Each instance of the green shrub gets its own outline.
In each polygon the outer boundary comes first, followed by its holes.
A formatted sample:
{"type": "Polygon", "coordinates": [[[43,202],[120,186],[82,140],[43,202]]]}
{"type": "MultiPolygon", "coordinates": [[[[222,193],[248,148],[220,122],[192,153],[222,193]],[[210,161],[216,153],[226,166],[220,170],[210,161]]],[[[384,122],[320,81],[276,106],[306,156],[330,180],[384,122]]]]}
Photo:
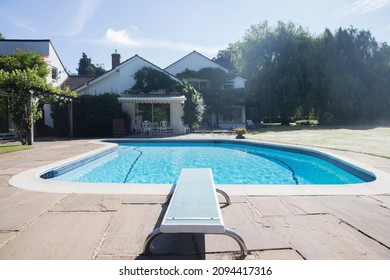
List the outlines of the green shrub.
{"type": "MultiPolygon", "coordinates": [[[[73,104],[73,119],[74,137],[108,137],[112,135],[113,123],[113,119],[120,118],[124,118],[128,117],[123,113],[122,114],[121,106],[117,99],[118,95],[109,93],[107,93],[100,95],[83,95],[76,99],[73,104]]],[[[53,106],[52,111],[52,115],[54,122],[54,130],[57,136],[68,136],[68,110],[67,106],[53,106]]]]}

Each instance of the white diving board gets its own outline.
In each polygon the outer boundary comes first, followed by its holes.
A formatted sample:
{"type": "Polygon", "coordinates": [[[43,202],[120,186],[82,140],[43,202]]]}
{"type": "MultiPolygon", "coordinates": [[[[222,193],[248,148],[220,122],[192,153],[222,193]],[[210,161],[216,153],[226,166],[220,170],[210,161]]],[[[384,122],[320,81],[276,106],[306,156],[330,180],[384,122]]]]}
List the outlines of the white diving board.
{"type": "Polygon", "coordinates": [[[193,233],[216,234],[225,234],[235,239],[239,244],[241,251],[241,256],[244,257],[248,254],[245,243],[241,237],[235,232],[229,229],[225,228],[217,196],[217,192],[221,193],[227,201],[227,204],[230,204],[230,199],[226,193],[216,188],[213,179],[212,173],[210,168],[188,168],[182,170],[181,174],[177,183],[173,190],[168,197],[169,204],[160,227],[151,232],[146,239],[144,243],[144,255],[148,252],[150,244],[155,237],[163,233],[193,233]]]}

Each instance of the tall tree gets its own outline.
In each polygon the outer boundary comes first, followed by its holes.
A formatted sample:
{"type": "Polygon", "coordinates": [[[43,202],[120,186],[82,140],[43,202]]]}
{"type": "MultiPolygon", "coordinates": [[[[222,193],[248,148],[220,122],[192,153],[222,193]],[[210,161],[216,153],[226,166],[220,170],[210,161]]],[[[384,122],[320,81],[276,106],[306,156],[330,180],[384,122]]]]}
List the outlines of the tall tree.
{"type": "Polygon", "coordinates": [[[250,27],[242,41],[235,43],[232,50],[232,60],[239,72],[248,79],[249,92],[253,94],[253,100],[257,101],[259,116],[280,117],[284,123],[289,116],[317,116],[320,123],[353,122],[390,118],[390,52],[388,44],[378,44],[369,31],[359,30],[352,27],[346,29],[340,28],[333,33],[328,28],[321,36],[314,37],[300,27],[290,23],[279,23],[274,27],[269,26],[267,22],[256,25],[250,27]]]}
{"type": "Polygon", "coordinates": [[[303,75],[304,67],[304,54],[310,46],[310,39],[309,35],[302,27],[298,27],[291,23],[286,24],[279,22],[275,28],[270,27],[266,21],[256,26],[252,26],[245,36],[243,41],[235,44],[233,52],[233,61],[236,66],[244,76],[249,77],[249,85],[253,93],[259,95],[260,107],[264,114],[271,115],[281,118],[284,124],[288,124],[288,117],[293,115],[299,104],[299,101],[305,93],[304,81],[301,79],[307,78],[303,75]]]}
{"type": "Polygon", "coordinates": [[[233,73],[236,73],[237,71],[234,66],[231,59],[232,59],[232,50],[233,46],[231,43],[228,48],[223,50],[219,50],[216,57],[211,60],[213,61],[220,65],[228,70],[233,73]]]}
{"type": "Polygon", "coordinates": [[[106,71],[105,69],[100,66],[98,66],[94,64],[92,64],[92,59],[90,58],[83,52],[82,54],[82,58],[79,61],[79,66],[76,70],[78,71],[78,75],[84,75],[99,76],[105,73],[106,71]]]}

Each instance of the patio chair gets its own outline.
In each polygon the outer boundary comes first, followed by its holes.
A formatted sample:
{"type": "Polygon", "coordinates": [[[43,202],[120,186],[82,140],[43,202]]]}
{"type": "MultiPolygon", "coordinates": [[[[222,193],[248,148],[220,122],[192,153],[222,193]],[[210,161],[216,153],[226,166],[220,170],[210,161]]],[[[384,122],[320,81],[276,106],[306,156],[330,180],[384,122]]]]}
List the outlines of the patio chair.
{"type": "Polygon", "coordinates": [[[255,126],[255,125],[252,120],[248,119],[247,122],[247,127],[250,128],[254,128],[255,126]]]}
{"type": "Polygon", "coordinates": [[[135,122],[133,129],[135,135],[143,134],[142,133],[142,123],[139,123],[135,122]]]}
{"type": "Polygon", "coordinates": [[[167,130],[168,122],[166,121],[161,121],[158,128],[159,132],[159,136],[164,136],[166,134],[167,130]]]}
{"type": "Polygon", "coordinates": [[[152,131],[152,125],[150,121],[145,120],[145,121],[142,122],[142,134],[143,136],[148,135],[150,136],[152,131]]]}
{"type": "Polygon", "coordinates": [[[216,192],[221,193],[227,201],[227,204],[230,204],[230,200],[227,194],[220,190],[216,189],[213,179],[212,173],[210,168],[184,168],[176,185],[167,198],[169,204],[160,227],[152,231],[146,238],[144,243],[143,254],[147,254],[151,243],[157,236],[163,233],[193,233],[216,234],[223,234],[231,237],[239,244],[241,252],[241,257],[244,258],[248,253],[244,240],[235,232],[227,228],[225,228],[216,192]]]}

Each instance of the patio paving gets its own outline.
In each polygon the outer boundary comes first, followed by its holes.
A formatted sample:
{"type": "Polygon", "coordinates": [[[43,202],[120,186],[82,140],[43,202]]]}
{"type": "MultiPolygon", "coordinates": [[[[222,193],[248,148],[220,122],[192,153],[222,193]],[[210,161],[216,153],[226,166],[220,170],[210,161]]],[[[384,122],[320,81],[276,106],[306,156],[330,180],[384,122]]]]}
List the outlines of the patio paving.
{"type": "MultiPolygon", "coordinates": [[[[239,248],[236,242],[228,236],[195,234],[166,234],[155,239],[151,246],[152,256],[141,256],[144,238],[159,224],[166,209],[165,196],[157,195],[72,194],[43,193],[17,189],[8,184],[9,178],[17,173],[96,149],[98,145],[90,143],[88,140],[56,141],[36,141],[33,149],[0,155],[0,259],[79,259],[83,260],[100,259],[203,259],[211,260],[224,259],[233,259],[239,256],[239,248]]],[[[308,259],[390,259],[390,194],[365,196],[232,196],[232,205],[222,208],[225,225],[240,234],[244,239],[250,252],[246,259],[295,260],[308,259]]],[[[390,171],[390,159],[378,158],[362,154],[337,151],[340,155],[367,163],[386,172],[390,171]]],[[[211,137],[232,137],[224,135],[214,135],[211,137]]],[[[190,137],[202,137],[200,134],[190,137]]]]}

